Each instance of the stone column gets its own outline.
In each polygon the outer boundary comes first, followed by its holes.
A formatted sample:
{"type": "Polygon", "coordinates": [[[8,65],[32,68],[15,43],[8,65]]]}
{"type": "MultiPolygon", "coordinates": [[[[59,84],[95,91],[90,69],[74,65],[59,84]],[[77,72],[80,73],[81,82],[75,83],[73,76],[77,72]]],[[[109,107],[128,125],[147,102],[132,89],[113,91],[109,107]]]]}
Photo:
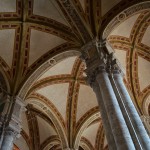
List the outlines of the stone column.
{"type": "Polygon", "coordinates": [[[3,140],[4,132],[8,119],[9,113],[10,113],[11,103],[12,103],[11,100],[10,96],[6,95],[7,96],[3,97],[4,107],[0,115],[0,148],[3,140]]]}
{"type": "Polygon", "coordinates": [[[4,130],[2,144],[1,143],[1,147],[0,149],[3,150],[12,150],[13,146],[13,144],[14,140],[20,136],[21,126],[21,115],[22,111],[25,111],[25,107],[24,107],[25,105],[19,97],[16,97],[14,101],[15,101],[14,106],[12,106],[11,111],[9,111],[13,113],[10,113],[8,118],[10,119],[8,120],[7,120],[4,130]]]}
{"type": "Polygon", "coordinates": [[[12,150],[13,148],[13,141],[15,140],[18,133],[17,133],[14,131],[8,128],[8,129],[5,130],[3,141],[1,148],[1,150],[12,150]]]}
{"type": "Polygon", "coordinates": [[[86,63],[87,68],[86,71],[88,77],[89,77],[96,74],[94,81],[95,79],[99,85],[99,89],[104,103],[104,105],[110,126],[116,146],[117,147],[113,150],[119,149],[117,150],[135,150],[135,147],[130,134],[122,113],[112,86],[110,80],[108,76],[109,62],[109,58],[111,58],[111,56],[107,50],[107,49],[104,42],[101,42],[94,40],[82,47],[82,56],[86,63]]]}
{"type": "Polygon", "coordinates": [[[112,87],[109,79],[108,74],[106,71],[105,64],[104,66],[100,66],[98,69],[98,73],[99,72],[96,78],[97,82],[98,82],[104,103],[108,117],[112,131],[115,141],[116,145],[118,150],[135,150],[135,148],[131,137],[127,126],[121,111],[116,97],[112,87]]]}
{"type": "Polygon", "coordinates": [[[108,118],[106,110],[104,104],[104,100],[106,99],[102,99],[102,97],[99,85],[98,84],[96,80],[92,85],[92,87],[96,95],[100,109],[100,111],[102,119],[103,125],[105,132],[108,144],[109,150],[115,150],[117,149],[115,141],[113,135],[110,124],[108,118]]]}
{"type": "Polygon", "coordinates": [[[120,96],[120,100],[119,98],[118,101],[120,104],[121,109],[122,107],[122,111],[126,120],[126,122],[130,131],[131,136],[133,137],[133,142],[134,140],[135,145],[137,145],[137,149],[140,150],[140,149],[149,150],[150,148],[150,141],[149,137],[141,120],[134,106],[125,86],[123,82],[123,79],[121,75],[118,70],[114,70],[113,75],[114,81],[113,79],[114,85],[114,87],[115,85],[120,96]]]}

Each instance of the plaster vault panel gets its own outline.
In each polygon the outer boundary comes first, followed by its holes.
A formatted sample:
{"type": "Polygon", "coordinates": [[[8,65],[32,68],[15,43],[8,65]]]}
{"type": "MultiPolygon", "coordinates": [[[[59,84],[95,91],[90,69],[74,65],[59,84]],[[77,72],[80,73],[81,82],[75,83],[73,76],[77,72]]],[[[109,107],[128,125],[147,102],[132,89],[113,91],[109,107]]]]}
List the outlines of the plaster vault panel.
{"type": "Polygon", "coordinates": [[[0,30],[0,58],[1,56],[3,60],[7,63],[10,68],[12,64],[13,55],[14,45],[15,33],[15,29],[7,29],[5,30],[0,30]]]}
{"type": "Polygon", "coordinates": [[[66,42],[65,40],[54,35],[44,32],[36,30],[31,29],[33,30],[31,30],[30,45],[29,60],[29,64],[28,64],[29,66],[33,63],[41,56],[47,52],[55,47],[64,43],[65,42],[66,42]]]}
{"type": "Polygon", "coordinates": [[[123,22],[117,27],[112,31],[110,35],[116,35],[123,36],[129,38],[133,27],[136,21],[140,14],[137,14],[129,18],[123,22]]]}
{"type": "Polygon", "coordinates": [[[106,147],[108,143],[105,135],[104,140],[104,146],[102,147],[106,147]]]}
{"type": "Polygon", "coordinates": [[[68,22],[66,21],[65,17],[59,8],[59,7],[56,2],[55,0],[34,0],[33,12],[34,14],[49,18],[50,18],[68,26],[69,26],[68,22]]]}
{"type": "Polygon", "coordinates": [[[64,74],[71,74],[72,68],[77,57],[71,57],[66,59],[65,59],[60,62],[59,63],[55,65],[43,74],[39,79],[39,80],[50,76],[64,74]]]}
{"type": "Polygon", "coordinates": [[[28,123],[27,118],[25,112],[23,112],[22,115],[23,124],[22,125],[22,129],[27,133],[25,134],[29,135],[28,123]]]}
{"type": "Polygon", "coordinates": [[[150,62],[149,62],[141,57],[138,57],[138,74],[140,86],[140,89],[141,91],[149,85],[150,85],[150,62]]]}
{"type": "Polygon", "coordinates": [[[77,109],[77,121],[88,111],[93,108],[93,107],[98,106],[98,105],[95,93],[93,91],[89,86],[81,85],[80,86],[79,94],[78,98],[77,109]]]}
{"type": "Polygon", "coordinates": [[[122,0],[102,0],[101,3],[102,7],[101,5],[102,11],[102,16],[104,16],[107,12],[121,1],[122,0]]]}
{"type": "Polygon", "coordinates": [[[0,12],[16,12],[16,0],[0,0],[0,12]]]}
{"type": "Polygon", "coordinates": [[[150,37],[149,39],[150,31],[150,27],[149,25],[145,33],[141,42],[146,45],[150,46],[150,37]]]}
{"type": "Polygon", "coordinates": [[[24,138],[22,136],[14,142],[16,144],[14,145],[18,145],[16,146],[21,150],[29,150],[29,148],[24,138]]]}
{"type": "Polygon", "coordinates": [[[47,138],[53,135],[57,135],[57,134],[53,128],[53,127],[50,126],[46,121],[41,118],[37,116],[38,125],[39,129],[40,137],[40,144],[44,142],[47,138]]]}
{"type": "Polygon", "coordinates": [[[67,101],[68,89],[69,85],[68,83],[64,83],[62,84],[56,84],[45,87],[37,91],[37,93],[38,93],[44,96],[52,102],[60,113],[64,119],[65,121],[66,113],[66,105],[67,101]]]}
{"type": "Polygon", "coordinates": [[[96,137],[100,123],[99,122],[94,124],[93,124],[88,127],[83,133],[82,136],[89,140],[90,142],[93,146],[94,148],[95,146],[96,137]]]}

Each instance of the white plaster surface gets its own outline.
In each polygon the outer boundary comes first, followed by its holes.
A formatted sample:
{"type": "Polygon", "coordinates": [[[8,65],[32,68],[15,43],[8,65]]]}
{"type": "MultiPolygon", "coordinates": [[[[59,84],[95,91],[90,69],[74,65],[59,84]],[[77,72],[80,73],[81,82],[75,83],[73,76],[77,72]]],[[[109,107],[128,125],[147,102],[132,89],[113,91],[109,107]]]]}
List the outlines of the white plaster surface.
{"type": "Polygon", "coordinates": [[[22,128],[26,133],[28,135],[29,135],[29,131],[27,119],[25,112],[23,112],[22,115],[22,122],[21,126],[22,124],[22,128]]]}
{"type": "Polygon", "coordinates": [[[0,0],[0,12],[16,12],[16,0],[0,0]]]}
{"type": "Polygon", "coordinates": [[[7,29],[5,30],[0,30],[0,58],[1,56],[3,60],[7,63],[10,68],[12,64],[13,55],[14,45],[15,32],[15,29],[7,29]]]}
{"type": "Polygon", "coordinates": [[[150,85],[150,62],[149,62],[141,57],[138,57],[138,74],[140,86],[140,89],[141,91],[149,85],[150,85]]]}
{"type": "Polygon", "coordinates": [[[31,29],[33,30],[31,30],[30,45],[29,60],[29,64],[28,64],[29,66],[44,54],[55,47],[64,43],[65,41],[65,40],[61,38],[51,34],[44,32],[36,30],[31,29]]]}
{"type": "Polygon", "coordinates": [[[21,150],[29,150],[29,148],[24,138],[22,136],[14,142],[17,147],[21,150]]]}
{"type": "Polygon", "coordinates": [[[94,107],[98,105],[95,93],[93,92],[92,88],[91,88],[88,86],[84,85],[80,85],[79,96],[78,96],[77,111],[77,121],[88,111],[94,107]]]}
{"type": "Polygon", "coordinates": [[[116,35],[123,36],[129,38],[130,36],[130,34],[135,23],[140,14],[137,14],[129,18],[123,22],[117,27],[112,31],[110,35],[116,35]]]}
{"type": "Polygon", "coordinates": [[[94,148],[95,146],[95,142],[98,129],[98,128],[100,124],[99,122],[94,124],[93,124],[88,127],[83,133],[82,136],[86,138],[90,141],[94,148]]]}
{"type": "Polygon", "coordinates": [[[50,18],[57,21],[62,23],[68,26],[69,25],[66,20],[65,17],[59,8],[59,7],[56,2],[55,0],[34,0],[33,13],[37,15],[43,16],[49,18],[50,18]]]}
{"type": "Polygon", "coordinates": [[[145,33],[141,42],[146,45],[150,46],[150,37],[149,39],[150,31],[150,27],[149,25],[145,33]]]}
{"type": "Polygon", "coordinates": [[[45,87],[38,90],[37,93],[38,93],[44,96],[50,100],[55,106],[61,114],[64,119],[65,119],[66,113],[66,105],[68,92],[68,88],[69,84],[68,83],[65,83],[61,84],[56,84],[45,87]]]}
{"type": "Polygon", "coordinates": [[[76,59],[76,57],[72,57],[68,58],[62,61],[55,65],[43,74],[39,79],[39,80],[47,77],[50,76],[64,74],[71,74],[72,68],[76,59]]]}
{"type": "Polygon", "coordinates": [[[44,142],[47,138],[53,135],[57,135],[57,134],[53,128],[52,126],[51,126],[44,120],[40,117],[37,116],[39,130],[40,136],[40,143],[44,142]]]}

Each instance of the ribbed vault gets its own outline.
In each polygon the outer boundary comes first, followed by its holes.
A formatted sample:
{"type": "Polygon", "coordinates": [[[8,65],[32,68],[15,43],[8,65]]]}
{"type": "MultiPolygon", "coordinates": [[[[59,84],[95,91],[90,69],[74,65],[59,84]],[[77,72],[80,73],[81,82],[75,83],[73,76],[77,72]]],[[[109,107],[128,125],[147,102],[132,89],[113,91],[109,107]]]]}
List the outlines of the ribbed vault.
{"type": "Polygon", "coordinates": [[[18,96],[26,101],[27,105],[27,111],[23,115],[23,129],[21,133],[21,138],[16,141],[16,145],[14,149],[27,150],[60,150],[67,147],[88,150],[95,150],[108,149],[107,142],[105,135],[95,94],[86,82],[86,76],[84,72],[86,68],[85,63],[80,59],[81,47],[85,44],[96,38],[106,40],[110,46],[108,49],[115,52],[116,58],[120,61],[125,73],[124,81],[135,105],[141,115],[149,115],[150,109],[150,80],[149,76],[150,72],[150,2],[147,0],[110,0],[78,0],[0,0],[0,71],[2,72],[10,87],[10,93],[18,96]]]}

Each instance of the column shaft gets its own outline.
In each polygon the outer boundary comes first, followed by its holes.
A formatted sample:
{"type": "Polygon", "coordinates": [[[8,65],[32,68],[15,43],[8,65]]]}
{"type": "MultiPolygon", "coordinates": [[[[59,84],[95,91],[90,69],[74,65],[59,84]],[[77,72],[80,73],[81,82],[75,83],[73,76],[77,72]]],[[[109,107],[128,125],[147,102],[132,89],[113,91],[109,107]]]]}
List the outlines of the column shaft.
{"type": "Polygon", "coordinates": [[[9,110],[12,110],[10,111],[11,113],[6,114],[9,119],[10,120],[5,120],[6,122],[3,126],[3,137],[0,147],[1,145],[0,150],[12,150],[13,146],[14,139],[19,137],[21,129],[21,115],[22,111],[25,111],[25,105],[22,100],[18,97],[15,97],[15,103],[14,100],[11,102],[14,102],[14,104],[10,106],[9,110]]]}
{"type": "Polygon", "coordinates": [[[12,150],[13,148],[14,135],[13,131],[9,130],[11,131],[7,130],[9,131],[5,131],[5,132],[2,144],[1,149],[2,150],[12,150]]]}
{"type": "Polygon", "coordinates": [[[99,85],[98,84],[96,80],[95,83],[93,85],[93,89],[96,95],[97,99],[100,109],[100,111],[102,119],[103,125],[105,132],[108,144],[109,150],[116,150],[117,148],[116,149],[116,144],[114,139],[110,125],[106,111],[102,97],[99,85]]]}
{"type": "MultiPolygon", "coordinates": [[[[126,107],[121,109],[126,109],[128,114],[129,115],[125,114],[123,115],[127,118],[126,121],[127,124],[131,134],[134,138],[133,139],[135,143],[135,145],[138,141],[141,146],[141,149],[148,150],[150,149],[150,141],[149,137],[141,120],[134,106],[125,86],[123,82],[122,76],[119,74],[114,74],[114,80],[120,94],[125,106],[126,107]],[[131,123],[130,121],[131,119],[131,123]]],[[[125,110],[124,112],[126,113],[125,110]]]]}
{"type": "Polygon", "coordinates": [[[106,110],[111,127],[114,137],[116,144],[118,150],[135,150],[135,148],[133,142],[126,124],[121,111],[115,95],[109,79],[108,76],[108,74],[104,71],[100,71],[102,72],[97,75],[97,81],[99,84],[100,89],[106,110]]]}

